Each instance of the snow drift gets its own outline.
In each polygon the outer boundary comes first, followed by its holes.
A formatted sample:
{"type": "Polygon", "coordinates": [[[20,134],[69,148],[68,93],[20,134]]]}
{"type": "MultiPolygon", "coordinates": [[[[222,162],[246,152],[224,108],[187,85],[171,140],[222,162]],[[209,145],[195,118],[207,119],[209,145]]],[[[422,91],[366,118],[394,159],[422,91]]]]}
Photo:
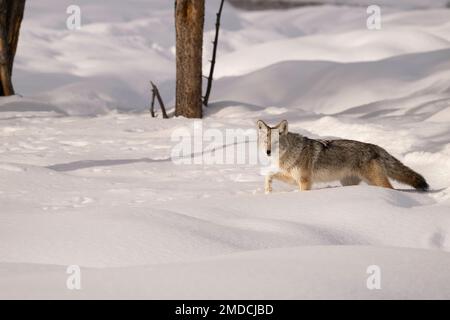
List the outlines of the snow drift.
{"type": "MultiPolygon", "coordinates": [[[[212,101],[202,122],[204,129],[253,128],[258,118],[272,124],[288,118],[291,130],[313,137],[340,137],[376,143],[425,176],[431,185],[430,193],[418,193],[396,183],[397,190],[387,190],[364,185],[341,188],[338,183],[316,185],[312,192],[298,193],[294,187],[275,182],[273,195],[263,195],[263,180],[257,166],[247,164],[177,165],[171,161],[171,134],[176,128],[192,128],[193,121],[179,118],[166,121],[148,116],[149,80],[157,80],[168,105],[173,97],[174,79],[173,7],[166,1],[135,1],[125,6],[122,1],[94,2],[81,0],[83,30],[75,31],[65,29],[65,9],[71,2],[45,0],[28,3],[13,77],[20,96],[0,99],[0,298],[232,298],[236,299],[297,298],[448,298],[450,282],[447,271],[450,247],[450,163],[449,10],[441,8],[426,9],[384,8],[382,31],[365,30],[365,8],[327,5],[285,11],[241,12],[226,6],[212,101]],[[82,291],[66,290],[67,265],[80,265],[82,272],[82,291]],[[382,290],[367,290],[366,283],[369,265],[378,265],[382,271],[382,290]]],[[[213,17],[219,1],[208,1],[207,18],[213,17]]],[[[208,20],[205,37],[212,38],[213,21],[208,20]]],[[[205,62],[212,48],[205,44],[205,62]]]]}

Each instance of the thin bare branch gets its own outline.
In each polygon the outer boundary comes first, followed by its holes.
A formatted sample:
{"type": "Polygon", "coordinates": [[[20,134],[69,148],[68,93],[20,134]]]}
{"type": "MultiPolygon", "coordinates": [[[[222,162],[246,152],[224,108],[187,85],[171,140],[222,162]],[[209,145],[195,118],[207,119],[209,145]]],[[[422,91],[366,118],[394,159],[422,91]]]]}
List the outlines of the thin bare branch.
{"type": "Polygon", "coordinates": [[[213,78],[216,61],[217,51],[219,36],[221,17],[223,9],[224,4],[224,0],[222,0],[217,14],[216,21],[216,27],[215,38],[213,42],[213,50],[212,59],[210,60],[211,64],[210,72],[208,78],[207,87],[205,95],[203,99],[203,102],[204,106],[208,106],[210,96],[212,88],[213,78]]]}
{"type": "Polygon", "coordinates": [[[152,86],[152,97],[150,109],[150,113],[152,117],[153,118],[157,117],[156,116],[154,109],[155,104],[156,94],[155,90],[154,90],[152,86]]]}
{"type": "MultiPolygon", "coordinates": [[[[169,118],[167,114],[165,106],[158,89],[156,85],[151,81],[152,91],[153,93],[156,97],[160,106],[163,116],[164,119],[168,119],[169,118]]],[[[154,104],[154,102],[151,103],[154,104]]]]}

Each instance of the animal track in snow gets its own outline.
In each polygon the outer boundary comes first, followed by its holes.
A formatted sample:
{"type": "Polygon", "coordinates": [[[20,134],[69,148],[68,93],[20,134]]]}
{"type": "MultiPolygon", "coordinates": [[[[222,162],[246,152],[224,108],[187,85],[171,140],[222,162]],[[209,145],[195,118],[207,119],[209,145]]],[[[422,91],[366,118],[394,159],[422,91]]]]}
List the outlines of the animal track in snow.
{"type": "Polygon", "coordinates": [[[13,165],[4,163],[6,164],[0,164],[0,170],[15,172],[20,172],[25,171],[24,169],[18,166],[13,165]]]}
{"type": "Polygon", "coordinates": [[[60,144],[67,145],[67,146],[82,147],[88,146],[90,143],[86,141],[60,141],[60,144]]]}

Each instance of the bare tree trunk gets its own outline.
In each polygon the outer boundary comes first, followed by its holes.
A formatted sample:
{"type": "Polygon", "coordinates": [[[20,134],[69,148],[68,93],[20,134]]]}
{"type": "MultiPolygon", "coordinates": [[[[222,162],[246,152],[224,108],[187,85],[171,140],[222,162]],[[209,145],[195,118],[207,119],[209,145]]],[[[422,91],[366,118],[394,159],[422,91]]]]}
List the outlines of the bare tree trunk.
{"type": "Polygon", "coordinates": [[[25,5],[25,0],[0,0],[0,96],[7,96],[15,94],[11,79],[14,59],[18,43],[20,26],[22,21],[25,5]]]}
{"type": "Polygon", "coordinates": [[[202,118],[202,61],[203,37],[205,4],[205,0],[176,0],[175,5],[176,45],[176,104],[175,115],[190,118],[202,118]]]}

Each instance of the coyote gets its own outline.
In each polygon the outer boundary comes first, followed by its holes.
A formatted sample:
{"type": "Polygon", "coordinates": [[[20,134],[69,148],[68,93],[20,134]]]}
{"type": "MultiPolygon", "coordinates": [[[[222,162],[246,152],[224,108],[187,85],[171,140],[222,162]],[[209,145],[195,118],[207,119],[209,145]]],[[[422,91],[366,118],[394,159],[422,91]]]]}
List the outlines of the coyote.
{"type": "Polygon", "coordinates": [[[272,190],[272,180],[276,179],[299,186],[300,190],[310,190],[314,182],[327,182],[339,180],[343,186],[356,185],[363,181],[371,185],[389,188],[393,188],[388,177],[411,186],[418,190],[427,191],[429,186],[423,177],[403,164],[382,148],[376,145],[350,140],[319,140],[311,139],[295,133],[288,132],[288,122],[284,120],[274,127],[269,126],[260,119],[257,123],[259,148],[270,158],[278,157],[277,162],[277,171],[266,175],[265,184],[265,192],[269,194],[272,190]]]}

